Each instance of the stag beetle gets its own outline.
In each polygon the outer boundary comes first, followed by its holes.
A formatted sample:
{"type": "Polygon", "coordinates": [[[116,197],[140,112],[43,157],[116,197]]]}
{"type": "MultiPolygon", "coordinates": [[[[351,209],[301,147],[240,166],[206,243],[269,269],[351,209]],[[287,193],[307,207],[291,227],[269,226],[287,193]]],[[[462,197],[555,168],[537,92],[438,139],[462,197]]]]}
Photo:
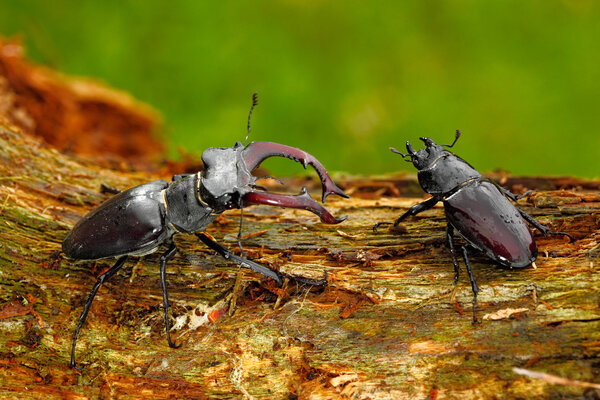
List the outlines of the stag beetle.
{"type": "MultiPolygon", "coordinates": [[[[438,145],[431,138],[421,137],[426,147],[415,152],[408,140],[406,144],[408,155],[390,147],[391,151],[402,156],[406,162],[411,162],[418,170],[418,180],[423,190],[433,196],[429,199],[412,207],[393,222],[394,228],[406,218],[431,208],[440,201],[443,201],[447,224],[446,240],[452,256],[455,271],[454,284],[458,282],[459,270],[453,238],[455,229],[465,242],[461,249],[466,266],[473,292],[473,322],[477,323],[476,310],[477,295],[479,290],[471,269],[468,257],[468,249],[474,249],[480,251],[504,267],[515,268],[523,268],[533,263],[537,257],[537,245],[526,223],[528,222],[540,231],[543,235],[552,234],[568,236],[571,242],[575,239],[568,233],[552,231],[512,204],[507,198],[516,201],[532,192],[530,191],[518,196],[489,179],[485,178],[467,162],[443,147],[452,148],[460,136],[461,131],[457,130],[454,142],[449,145],[438,145]]],[[[380,225],[393,223],[379,222],[372,227],[375,232],[380,225]]]]}
{"type": "MultiPolygon", "coordinates": [[[[117,257],[116,264],[98,278],[86,301],[73,338],[70,366],[76,368],[75,351],[77,338],[98,289],[123,266],[129,256],[142,256],[154,252],[163,244],[168,248],[160,258],[160,278],[162,289],[167,342],[171,348],[178,348],[171,340],[168,313],[168,300],[165,271],[167,263],[178,251],[172,237],[178,233],[195,234],[204,244],[225,258],[273,279],[281,285],[283,275],[233,253],[204,232],[217,216],[229,209],[261,204],[289,208],[305,209],[318,215],[323,223],[334,224],[342,222],[345,218],[337,219],[311,197],[304,187],[299,195],[285,195],[265,192],[266,188],[255,184],[258,179],[250,173],[265,159],[275,156],[285,157],[302,163],[305,169],[309,164],[315,169],[322,183],[322,202],[331,194],[348,197],[332,180],[323,166],[315,157],[297,148],[271,142],[252,142],[246,146],[238,142],[231,148],[209,148],[202,153],[204,171],[193,174],[174,175],[171,183],[164,180],[158,180],[140,185],[121,192],[104,202],[81,219],[64,239],[62,247],[64,254],[71,259],[84,260],[94,260],[117,257]]],[[[248,121],[248,134],[252,110],[257,103],[255,93],[248,121]]],[[[324,281],[313,282],[303,281],[312,284],[323,284],[324,281]]]]}

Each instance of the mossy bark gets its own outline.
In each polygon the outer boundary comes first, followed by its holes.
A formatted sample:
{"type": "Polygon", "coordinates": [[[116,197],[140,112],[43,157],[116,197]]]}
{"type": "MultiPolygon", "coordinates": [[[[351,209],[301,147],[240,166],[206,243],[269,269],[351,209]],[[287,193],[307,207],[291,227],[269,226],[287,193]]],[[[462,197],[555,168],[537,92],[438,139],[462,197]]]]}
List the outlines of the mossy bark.
{"type": "MultiPolygon", "coordinates": [[[[260,233],[243,240],[250,259],[287,273],[318,278],[327,270],[329,284],[324,288],[311,288],[288,282],[282,288],[219,257],[191,236],[177,235],[178,252],[167,268],[174,327],[172,334],[183,347],[171,350],[165,338],[157,253],[132,262],[100,289],[78,342],[77,353],[82,371],[68,368],[71,339],[82,305],[97,277],[115,261],[76,262],[60,258],[61,241],[74,222],[109,196],[99,192],[101,182],[123,189],[164,176],[108,168],[89,160],[66,157],[4,124],[0,130],[0,397],[42,398],[215,398],[324,399],[345,397],[366,399],[403,398],[522,398],[584,395],[586,388],[554,385],[516,375],[512,368],[521,367],[584,381],[600,382],[600,245],[599,182],[564,178],[513,178],[496,173],[494,177],[512,190],[539,189],[536,193],[518,202],[520,207],[554,230],[570,232],[578,240],[573,244],[554,236],[535,235],[541,252],[534,268],[506,271],[482,256],[472,256],[474,272],[481,289],[478,312],[483,324],[473,326],[470,315],[472,294],[464,266],[454,294],[452,260],[445,244],[445,220],[440,206],[407,220],[403,230],[372,233],[373,222],[393,220],[423,197],[413,174],[378,177],[336,177],[352,199],[328,199],[327,206],[336,215],[350,216],[341,226],[322,225],[312,213],[257,206],[244,211],[244,234],[260,233]]],[[[239,211],[228,211],[209,228],[209,234],[232,249],[236,247],[239,211]]],[[[298,178],[285,181],[290,187],[314,183],[314,179],[298,178]]]]}

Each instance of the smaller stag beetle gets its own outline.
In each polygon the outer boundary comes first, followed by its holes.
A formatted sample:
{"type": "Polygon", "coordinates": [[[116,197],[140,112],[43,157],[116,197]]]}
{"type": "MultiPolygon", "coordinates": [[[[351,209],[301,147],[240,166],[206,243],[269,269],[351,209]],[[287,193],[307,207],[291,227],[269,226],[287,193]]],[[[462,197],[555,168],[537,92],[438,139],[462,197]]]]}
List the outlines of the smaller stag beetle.
{"type": "MultiPolygon", "coordinates": [[[[393,148],[389,150],[402,156],[406,162],[411,162],[418,170],[418,180],[424,191],[432,195],[430,199],[411,207],[392,224],[397,227],[404,219],[431,208],[440,201],[443,201],[447,224],[446,240],[452,256],[455,271],[454,284],[458,283],[459,269],[453,239],[455,229],[464,240],[462,252],[474,295],[473,302],[473,322],[477,323],[476,308],[478,289],[467,254],[469,249],[479,250],[504,267],[515,268],[523,268],[533,263],[537,257],[537,245],[526,223],[527,221],[545,235],[550,234],[568,236],[571,242],[575,239],[568,233],[552,231],[512,204],[507,197],[516,202],[532,191],[517,196],[489,179],[485,178],[467,162],[443,147],[452,148],[460,136],[461,131],[457,130],[454,142],[450,145],[439,145],[429,138],[421,137],[426,147],[415,152],[409,141],[405,144],[409,154],[404,154],[393,148]]],[[[380,225],[393,223],[379,222],[372,228],[376,232],[380,225]]]]}
{"type": "MultiPolygon", "coordinates": [[[[166,334],[169,346],[175,348],[180,346],[173,343],[170,336],[166,279],[166,264],[178,251],[172,237],[178,233],[195,234],[202,242],[225,258],[273,279],[280,285],[284,275],[237,255],[218,243],[204,231],[221,213],[229,209],[261,204],[281,207],[302,209],[315,213],[324,223],[335,224],[342,222],[345,218],[337,219],[311,197],[304,187],[300,195],[289,195],[265,193],[266,189],[256,184],[258,179],[250,173],[266,159],[275,156],[285,157],[302,163],[305,168],[310,165],[315,169],[322,183],[322,202],[331,194],[348,197],[332,180],[320,162],[310,154],[293,147],[267,142],[252,142],[246,146],[238,142],[231,148],[209,148],[202,153],[204,170],[195,174],[175,175],[171,183],[159,180],[137,186],[120,192],[97,207],[79,221],[63,241],[63,253],[71,259],[84,260],[94,260],[117,257],[116,264],[98,278],[86,301],[73,338],[70,366],[76,368],[75,351],[77,338],[99,288],[122,267],[129,256],[142,256],[154,252],[162,245],[169,247],[160,258],[160,279],[162,288],[166,334]]],[[[327,280],[313,281],[292,278],[308,284],[324,284],[327,280]]],[[[250,130],[250,116],[257,102],[254,94],[248,122],[248,133],[250,130]]]]}

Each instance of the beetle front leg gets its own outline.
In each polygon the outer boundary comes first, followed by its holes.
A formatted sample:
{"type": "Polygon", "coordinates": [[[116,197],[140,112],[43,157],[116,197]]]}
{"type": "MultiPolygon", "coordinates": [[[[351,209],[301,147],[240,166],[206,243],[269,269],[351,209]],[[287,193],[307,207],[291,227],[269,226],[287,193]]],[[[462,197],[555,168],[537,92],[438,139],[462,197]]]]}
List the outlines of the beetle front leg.
{"type": "Polygon", "coordinates": [[[476,311],[477,297],[479,289],[475,280],[468,257],[467,245],[463,245],[462,248],[463,256],[466,266],[467,270],[470,280],[474,296],[472,304],[473,310],[473,324],[478,324],[481,322],[477,320],[476,311]]]}
{"type": "Polygon", "coordinates": [[[560,235],[567,236],[572,244],[575,240],[573,236],[568,233],[564,232],[560,232],[550,231],[550,228],[541,224],[528,214],[521,209],[517,208],[517,209],[523,218],[537,229],[544,235],[560,235]]]}
{"type": "Polygon", "coordinates": [[[82,314],[80,315],[78,325],[74,334],[72,346],[71,356],[70,367],[74,367],[78,369],[75,360],[75,353],[76,343],[80,329],[85,321],[90,309],[93,300],[101,285],[105,282],[111,277],[122,267],[126,260],[128,256],[123,256],[118,259],[114,266],[104,273],[98,277],[96,282],[87,299],[82,314]]]}
{"type": "MultiPolygon", "coordinates": [[[[414,216],[421,212],[429,209],[435,206],[440,200],[438,197],[435,196],[421,203],[419,203],[411,207],[403,214],[398,218],[397,218],[393,224],[396,228],[403,220],[410,216],[414,216]]],[[[388,222],[377,222],[373,227],[373,231],[377,233],[377,228],[382,225],[392,225],[392,223],[388,222]]]]}
{"type": "Polygon", "coordinates": [[[196,235],[200,240],[227,260],[231,260],[243,266],[270,278],[274,279],[280,286],[283,282],[282,277],[287,277],[299,283],[314,286],[324,286],[327,282],[327,272],[325,272],[325,277],[318,280],[314,280],[306,278],[296,277],[285,275],[269,269],[257,263],[235,255],[231,251],[220,244],[213,239],[207,233],[204,232],[200,233],[196,233],[196,235]]]}
{"type": "Polygon", "coordinates": [[[238,206],[240,210],[240,223],[237,238],[238,247],[239,247],[242,258],[243,257],[247,256],[246,255],[241,242],[242,237],[243,217],[243,202],[242,198],[240,198],[238,204],[238,206]]]}
{"type": "Polygon", "coordinates": [[[171,340],[170,333],[170,324],[168,315],[168,311],[169,307],[167,290],[166,281],[166,265],[169,260],[174,256],[177,251],[175,244],[172,241],[169,248],[160,258],[160,275],[163,298],[164,314],[165,320],[166,334],[169,346],[172,348],[177,348],[181,347],[181,344],[177,345],[171,340]]]}
{"type": "Polygon", "coordinates": [[[242,266],[250,269],[263,275],[273,279],[280,285],[282,284],[282,279],[278,273],[251,261],[235,255],[231,251],[220,244],[203,232],[199,233],[195,234],[202,242],[222,256],[225,259],[234,261],[242,266]]]}

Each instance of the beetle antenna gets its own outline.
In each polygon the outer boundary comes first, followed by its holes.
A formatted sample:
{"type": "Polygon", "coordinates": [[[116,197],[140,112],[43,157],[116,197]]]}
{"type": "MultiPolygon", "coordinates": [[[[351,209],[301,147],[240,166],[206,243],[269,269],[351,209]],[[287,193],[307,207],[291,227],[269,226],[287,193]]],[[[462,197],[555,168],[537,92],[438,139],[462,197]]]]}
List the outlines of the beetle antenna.
{"type": "Polygon", "coordinates": [[[450,148],[454,146],[454,145],[460,137],[461,133],[459,129],[457,129],[456,132],[455,138],[452,144],[451,145],[445,144],[441,146],[444,146],[450,148]]]}
{"type": "Polygon", "coordinates": [[[394,153],[401,155],[404,159],[404,161],[411,162],[412,162],[412,155],[410,154],[404,154],[396,149],[392,147],[388,148],[394,153]],[[406,157],[410,157],[410,159],[406,159],[406,157]]]}
{"type": "Polygon", "coordinates": [[[257,96],[258,96],[257,92],[254,92],[252,96],[252,105],[249,114],[248,119],[247,130],[247,134],[244,142],[244,146],[246,146],[247,141],[251,130],[251,118],[254,107],[258,104],[258,100],[257,96]]]}

